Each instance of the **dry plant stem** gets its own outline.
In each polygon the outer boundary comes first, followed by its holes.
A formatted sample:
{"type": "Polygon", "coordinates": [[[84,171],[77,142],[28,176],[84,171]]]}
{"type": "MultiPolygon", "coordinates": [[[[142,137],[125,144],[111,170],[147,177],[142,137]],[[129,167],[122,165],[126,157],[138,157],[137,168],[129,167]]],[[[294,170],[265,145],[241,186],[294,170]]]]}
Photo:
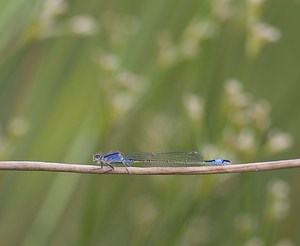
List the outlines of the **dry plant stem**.
{"type": "MultiPolygon", "coordinates": [[[[293,168],[300,167],[300,159],[293,159],[291,160],[287,160],[264,162],[241,164],[235,164],[223,166],[204,166],[182,167],[128,167],[129,172],[133,175],[189,175],[212,174],[232,173],[264,171],[271,170],[293,168]]],[[[102,168],[96,165],[70,164],[59,163],[43,162],[21,161],[0,161],[0,170],[29,171],[37,171],[60,172],[91,174],[124,174],[128,175],[128,173],[124,167],[115,167],[112,169],[106,166],[102,168]]]]}

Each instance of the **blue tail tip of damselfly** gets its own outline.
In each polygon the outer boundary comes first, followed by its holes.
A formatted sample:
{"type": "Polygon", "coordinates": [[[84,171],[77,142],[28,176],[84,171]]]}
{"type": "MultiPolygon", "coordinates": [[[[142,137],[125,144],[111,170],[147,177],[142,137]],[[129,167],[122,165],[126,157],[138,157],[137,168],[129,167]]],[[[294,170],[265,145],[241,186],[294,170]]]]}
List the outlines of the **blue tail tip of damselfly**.
{"type": "Polygon", "coordinates": [[[211,160],[208,160],[204,162],[214,165],[230,165],[231,163],[231,161],[226,159],[215,159],[211,160]]]}

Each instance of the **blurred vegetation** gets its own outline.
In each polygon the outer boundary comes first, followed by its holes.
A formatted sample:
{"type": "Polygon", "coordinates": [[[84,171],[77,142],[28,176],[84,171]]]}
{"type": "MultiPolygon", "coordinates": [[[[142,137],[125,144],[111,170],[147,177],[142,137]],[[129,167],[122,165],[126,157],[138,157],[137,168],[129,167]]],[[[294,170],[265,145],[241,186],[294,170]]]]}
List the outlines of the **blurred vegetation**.
{"type": "MultiPolygon", "coordinates": [[[[129,151],[159,151],[198,150],[207,158],[223,157],[236,163],[291,158],[296,158],[300,140],[298,107],[300,39],[297,29],[300,7],[300,1],[226,0],[200,1],[128,1],[2,0],[0,6],[0,159],[5,160],[33,160],[80,163],[91,163],[93,153],[115,150],[129,151]]],[[[0,245],[259,245],[291,246],[300,244],[299,201],[299,170],[283,170],[263,173],[200,176],[134,177],[134,181],[125,176],[6,172],[0,173],[0,245]]]]}

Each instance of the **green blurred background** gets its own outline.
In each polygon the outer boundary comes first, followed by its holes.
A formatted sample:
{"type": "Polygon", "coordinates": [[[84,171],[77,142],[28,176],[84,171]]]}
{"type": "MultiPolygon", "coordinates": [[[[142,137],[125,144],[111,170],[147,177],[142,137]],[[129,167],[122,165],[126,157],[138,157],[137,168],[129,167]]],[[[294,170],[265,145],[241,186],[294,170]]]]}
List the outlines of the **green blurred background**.
{"type": "MultiPolygon", "coordinates": [[[[259,0],[237,1],[232,0],[178,1],[164,0],[130,1],[0,0],[0,159],[5,160],[31,160],[91,164],[93,153],[117,150],[126,152],[155,151],[197,150],[207,158],[229,158],[235,163],[296,158],[300,140],[299,79],[300,35],[298,31],[300,0],[281,0],[267,1],[259,0]]],[[[7,245],[266,245],[291,246],[300,244],[299,171],[295,169],[245,174],[197,176],[135,176],[133,182],[128,176],[67,174],[23,172],[0,172],[0,245],[7,245]]]]}

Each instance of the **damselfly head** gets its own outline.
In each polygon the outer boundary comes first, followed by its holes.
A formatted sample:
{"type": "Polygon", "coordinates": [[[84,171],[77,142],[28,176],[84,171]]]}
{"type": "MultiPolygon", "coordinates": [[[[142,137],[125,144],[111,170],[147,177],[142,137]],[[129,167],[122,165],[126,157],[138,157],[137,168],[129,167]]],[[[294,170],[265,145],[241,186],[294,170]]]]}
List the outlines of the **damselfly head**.
{"type": "Polygon", "coordinates": [[[100,162],[102,159],[103,154],[96,154],[94,155],[93,156],[93,161],[96,162],[100,162]]]}

